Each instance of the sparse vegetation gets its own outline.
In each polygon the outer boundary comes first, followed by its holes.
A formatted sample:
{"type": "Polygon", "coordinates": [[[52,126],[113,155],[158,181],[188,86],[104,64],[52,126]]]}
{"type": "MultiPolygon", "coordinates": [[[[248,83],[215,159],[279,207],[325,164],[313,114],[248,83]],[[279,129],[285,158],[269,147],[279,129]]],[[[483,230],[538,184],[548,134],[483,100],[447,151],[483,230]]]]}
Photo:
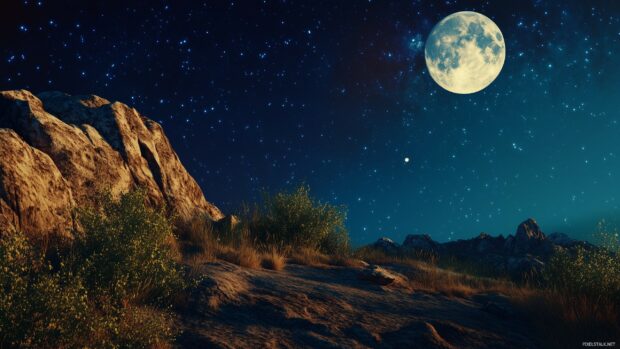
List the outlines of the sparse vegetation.
{"type": "Polygon", "coordinates": [[[584,296],[605,303],[620,303],[620,250],[617,243],[617,237],[605,233],[604,243],[601,249],[587,249],[579,245],[573,254],[565,250],[557,251],[546,267],[544,276],[547,287],[553,292],[566,293],[577,296],[584,296]]]}
{"type": "Polygon", "coordinates": [[[224,246],[220,247],[217,257],[219,258],[246,268],[257,269],[261,267],[261,254],[256,249],[251,246],[247,244],[242,244],[235,248],[224,246]]]}
{"type": "Polygon", "coordinates": [[[390,265],[400,270],[409,278],[413,290],[442,293],[449,296],[466,297],[479,293],[496,292],[510,297],[517,307],[527,313],[539,332],[537,337],[543,339],[543,347],[558,348],[572,347],[594,338],[603,341],[613,341],[620,337],[620,252],[617,234],[601,234],[601,248],[591,248],[579,247],[573,250],[559,250],[547,264],[542,275],[542,280],[523,284],[517,284],[510,282],[507,276],[494,275],[477,264],[467,264],[456,258],[438,260],[424,256],[411,256],[400,253],[389,254],[379,249],[367,246],[354,251],[353,256],[374,264],[390,265]]]}
{"type": "Polygon", "coordinates": [[[507,280],[475,276],[444,269],[439,267],[421,262],[419,262],[413,267],[407,268],[404,274],[409,278],[411,286],[415,290],[430,292],[438,292],[448,296],[465,297],[480,293],[494,292],[509,295],[520,289],[517,285],[507,280]]]}
{"type": "Polygon", "coordinates": [[[301,186],[291,192],[281,192],[274,195],[265,195],[263,206],[257,206],[256,211],[252,213],[249,227],[252,237],[266,245],[284,246],[290,246],[295,249],[308,248],[327,254],[346,254],[349,250],[349,240],[347,231],[344,224],[346,216],[344,208],[320,202],[310,197],[308,186],[301,186]]]}
{"type": "Polygon", "coordinates": [[[309,196],[309,187],[302,186],[291,192],[281,192],[274,195],[266,195],[263,203],[243,207],[240,215],[243,219],[238,223],[213,223],[206,217],[197,217],[191,221],[178,224],[177,228],[189,264],[193,265],[220,259],[246,267],[281,270],[288,260],[292,263],[316,266],[334,264],[344,265],[349,258],[349,237],[344,225],[345,213],[343,208],[319,202],[309,196]]]}
{"type": "Polygon", "coordinates": [[[175,227],[182,249],[186,255],[201,255],[207,259],[215,258],[215,247],[218,242],[216,237],[211,219],[205,215],[198,215],[187,221],[176,221],[175,227]]]}
{"type": "MultiPolygon", "coordinates": [[[[402,253],[390,254],[371,246],[366,246],[356,250],[352,255],[371,264],[386,265],[391,265],[408,277],[410,285],[415,291],[430,292],[438,292],[448,296],[466,297],[476,293],[489,292],[496,292],[507,294],[514,292],[519,287],[508,280],[483,277],[479,275],[465,273],[460,270],[440,267],[435,254],[421,252],[408,254],[402,253]]],[[[455,266],[454,262],[450,266],[455,266]]]]}
{"type": "Polygon", "coordinates": [[[532,317],[539,327],[559,334],[543,344],[552,347],[563,347],[593,336],[603,339],[613,339],[620,331],[620,257],[616,235],[609,236],[604,249],[577,248],[571,252],[559,251],[547,265],[541,284],[520,286],[506,280],[484,277],[454,262],[439,261],[433,254],[386,253],[379,249],[364,247],[350,253],[348,238],[344,225],[344,210],[312,200],[306,186],[291,193],[281,193],[268,198],[240,223],[223,226],[215,225],[205,216],[177,226],[180,242],[174,236],[172,226],[162,211],[146,207],[144,194],[140,191],[122,195],[116,200],[108,192],[98,196],[95,206],[81,208],[75,212],[80,227],[69,249],[49,255],[49,244],[31,241],[22,233],[8,233],[0,235],[0,286],[6,292],[0,293],[0,346],[17,347],[166,347],[175,334],[170,307],[187,286],[187,275],[179,262],[183,250],[185,263],[195,265],[220,259],[251,269],[282,270],[287,263],[324,267],[331,265],[354,267],[364,266],[361,261],[386,265],[408,277],[410,289],[456,297],[469,297],[481,293],[501,293],[511,298],[521,309],[532,312],[532,317]]]}
{"type": "Polygon", "coordinates": [[[44,251],[18,232],[4,233],[0,239],[0,300],[0,347],[6,347],[140,347],[163,346],[174,334],[168,310],[173,297],[186,286],[182,269],[175,262],[176,253],[171,243],[173,239],[171,226],[161,212],[150,209],[145,204],[145,195],[140,191],[122,195],[117,201],[107,192],[97,198],[97,207],[78,209],[77,216],[82,228],[69,250],[60,255],[60,260],[53,263],[45,257],[44,251]]]}
{"type": "Polygon", "coordinates": [[[556,335],[547,336],[547,346],[561,348],[595,338],[602,341],[613,341],[620,337],[620,251],[616,234],[601,233],[602,248],[596,249],[579,247],[572,253],[564,250],[556,252],[548,264],[543,274],[544,280],[543,289],[533,297],[521,300],[521,304],[535,315],[541,333],[555,333],[556,335]]]}

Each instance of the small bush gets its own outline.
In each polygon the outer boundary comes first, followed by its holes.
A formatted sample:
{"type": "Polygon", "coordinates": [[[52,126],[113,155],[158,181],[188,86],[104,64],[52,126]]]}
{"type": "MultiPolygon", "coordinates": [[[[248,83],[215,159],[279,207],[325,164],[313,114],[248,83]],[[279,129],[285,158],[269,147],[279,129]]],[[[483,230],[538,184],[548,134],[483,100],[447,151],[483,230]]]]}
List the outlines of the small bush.
{"type": "Polygon", "coordinates": [[[173,296],[185,287],[183,271],[175,262],[174,239],[171,228],[163,214],[146,207],[142,191],[123,195],[117,201],[107,194],[98,197],[98,204],[95,208],[80,209],[77,214],[82,230],[77,236],[69,251],[58,255],[53,265],[45,256],[44,248],[38,248],[20,232],[0,235],[0,326],[0,347],[67,348],[79,347],[142,348],[157,346],[163,347],[173,335],[173,329],[167,309],[173,296]]]}
{"type": "Polygon", "coordinates": [[[96,297],[111,297],[116,303],[138,300],[154,304],[164,302],[185,286],[181,267],[175,261],[175,253],[170,247],[169,239],[174,239],[171,226],[163,213],[152,209],[145,204],[146,197],[143,191],[135,191],[121,196],[117,201],[108,192],[98,197],[97,207],[79,209],[77,217],[84,231],[76,235],[72,265],[76,265],[76,272],[83,276],[88,288],[93,291],[96,297]]]}
{"type": "Polygon", "coordinates": [[[620,337],[620,258],[616,234],[601,233],[603,243],[600,248],[590,248],[578,247],[573,251],[562,250],[555,253],[547,264],[543,273],[543,288],[534,296],[520,300],[521,305],[532,313],[541,338],[546,338],[544,343],[546,347],[561,348],[575,346],[595,338],[602,341],[612,341],[620,337]]]}
{"type": "Polygon", "coordinates": [[[28,240],[24,234],[16,232],[0,236],[0,287],[3,291],[0,296],[0,347],[33,347],[80,346],[89,344],[88,332],[92,324],[91,307],[87,299],[87,291],[80,279],[64,271],[52,273],[52,267],[43,259],[42,254],[28,240]]]}
{"type": "Polygon", "coordinates": [[[317,201],[311,198],[308,186],[301,186],[293,192],[280,192],[273,196],[265,195],[264,206],[254,213],[250,229],[257,241],[266,244],[280,246],[290,246],[294,248],[311,248],[329,254],[347,254],[349,249],[349,240],[345,224],[346,214],[343,208],[317,201]]]}
{"type": "Polygon", "coordinates": [[[581,295],[593,298],[599,299],[606,302],[611,301],[616,302],[620,301],[620,260],[619,256],[605,249],[598,249],[588,250],[578,246],[574,254],[566,251],[561,251],[556,253],[546,267],[544,275],[547,286],[552,290],[561,293],[569,293],[577,296],[581,295]]]}

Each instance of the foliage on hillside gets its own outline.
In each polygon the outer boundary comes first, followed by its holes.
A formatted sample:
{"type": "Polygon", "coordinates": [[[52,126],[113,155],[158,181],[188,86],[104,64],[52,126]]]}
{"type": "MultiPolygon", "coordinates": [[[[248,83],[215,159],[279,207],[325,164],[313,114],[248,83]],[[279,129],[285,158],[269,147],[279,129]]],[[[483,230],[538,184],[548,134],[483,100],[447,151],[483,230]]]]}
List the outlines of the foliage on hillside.
{"type": "Polygon", "coordinates": [[[3,291],[0,295],[0,347],[127,347],[147,347],[164,344],[173,336],[169,308],[172,296],[185,287],[183,271],[174,260],[174,253],[170,242],[174,240],[171,227],[162,212],[146,207],[144,192],[136,191],[115,199],[108,193],[99,196],[96,207],[82,208],[77,211],[77,218],[82,228],[69,250],[60,254],[60,261],[53,262],[45,257],[46,253],[19,232],[3,233],[0,239],[0,286],[3,291]]]}

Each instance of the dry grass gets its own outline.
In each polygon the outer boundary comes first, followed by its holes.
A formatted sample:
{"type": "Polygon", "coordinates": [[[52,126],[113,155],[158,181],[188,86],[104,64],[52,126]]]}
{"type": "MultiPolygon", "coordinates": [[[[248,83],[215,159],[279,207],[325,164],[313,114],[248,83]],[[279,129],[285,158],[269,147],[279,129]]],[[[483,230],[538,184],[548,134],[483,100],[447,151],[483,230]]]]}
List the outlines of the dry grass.
{"type": "Polygon", "coordinates": [[[619,318],[620,310],[617,305],[609,303],[601,303],[597,300],[582,296],[577,297],[545,290],[529,290],[529,293],[517,294],[511,294],[511,298],[514,304],[525,312],[531,320],[537,332],[535,336],[542,339],[541,346],[547,348],[558,348],[581,347],[581,343],[585,341],[614,342],[620,338],[620,325],[619,318]]]}
{"type": "Polygon", "coordinates": [[[244,243],[239,246],[238,248],[234,248],[229,246],[220,246],[218,250],[217,256],[218,258],[243,267],[254,269],[259,269],[261,266],[262,257],[259,251],[258,251],[249,245],[244,243]]]}
{"type": "Polygon", "coordinates": [[[272,248],[271,250],[263,254],[262,259],[262,263],[263,268],[268,269],[274,270],[278,271],[283,269],[286,263],[286,259],[284,254],[280,253],[276,248],[272,248]]]}
{"type": "MultiPolygon", "coordinates": [[[[525,285],[519,286],[507,280],[494,277],[484,277],[472,275],[489,275],[477,265],[465,264],[455,258],[446,258],[439,260],[430,254],[420,255],[394,255],[372,248],[360,248],[350,257],[337,255],[329,256],[310,248],[289,247],[282,248],[260,245],[250,239],[250,234],[242,230],[225,245],[217,240],[210,222],[201,218],[187,223],[179,235],[192,253],[186,254],[186,262],[192,266],[221,259],[247,268],[258,269],[283,270],[287,262],[297,264],[321,268],[330,265],[349,267],[364,267],[363,261],[373,264],[388,265],[408,277],[411,288],[416,291],[439,293],[451,297],[468,297],[483,293],[498,293],[509,297],[515,306],[516,311],[527,315],[537,333],[533,333],[533,337],[541,339],[540,347],[561,348],[581,346],[582,341],[616,341],[620,336],[620,306],[585,297],[578,297],[542,290],[525,285]]],[[[219,304],[217,299],[209,300],[209,307],[217,308],[219,304]]],[[[179,250],[178,246],[172,250],[179,250]]]]}
{"type": "Polygon", "coordinates": [[[359,259],[354,258],[346,256],[336,255],[334,256],[330,256],[329,263],[329,264],[334,266],[351,267],[363,267],[366,265],[365,262],[359,259]]]}
{"type": "Polygon", "coordinates": [[[414,267],[409,267],[402,273],[410,279],[410,284],[414,290],[429,292],[438,292],[448,296],[463,297],[468,297],[475,294],[494,292],[509,295],[515,292],[519,288],[511,282],[504,280],[473,276],[439,268],[435,266],[418,261],[414,267]]]}
{"type": "Polygon", "coordinates": [[[318,267],[329,265],[330,257],[310,248],[301,248],[299,249],[290,251],[289,253],[290,257],[289,262],[293,264],[297,264],[318,267]]]}
{"type": "MultiPolygon", "coordinates": [[[[508,295],[514,292],[518,287],[508,280],[475,276],[460,271],[456,271],[438,267],[439,262],[435,255],[428,253],[409,255],[399,255],[387,254],[383,251],[372,247],[364,247],[355,251],[353,255],[358,258],[372,264],[385,265],[391,265],[401,269],[403,274],[409,278],[411,287],[415,290],[426,292],[438,292],[448,296],[467,297],[478,293],[495,292],[508,295]]],[[[457,266],[453,261],[451,266],[457,266]]]]}
{"type": "Polygon", "coordinates": [[[238,265],[244,267],[249,268],[256,269],[260,268],[262,259],[260,254],[257,250],[246,244],[242,244],[238,250],[238,265]]]}
{"type": "MultiPolygon", "coordinates": [[[[540,347],[551,348],[559,348],[580,347],[583,341],[617,341],[620,336],[620,308],[611,301],[598,298],[582,296],[576,296],[566,293],[550,291],[528,286],[519,286],[505,279],[474,276],[444,269],[424,263],[416,263],[408,262],[408,267],[403,273],[409,278],[411,286],[415,290],[428,292],[438,292],[447,296],[466,297],[482,293],[498,293],[509,297],[518,311],[522,312],[529,318],[537,332],[534,337],[541,339],[540,347]]],[[[403,261],[390,261],[396,264],[403,265],[403,261]]]]}
{"type": "Polygon", "coordinates": [[[215,236],[212,223],[208,217],[201,215],[193,217],[190,221],[178,222],[176,225],[177,235],[181,241],[182,249],[185,253],[191,255],[191,254],[214,255],[217,248],[217,240],[215,236]]]}
{"type": "Polygon", "coordinates": [[[184,262],[185,260],[186,265],[190,267],[190,277],[197,277],[201,275],[200,266],[205,263],[215,262],[218,259],[214,250],[210,250],[202,252],[191,254],[186,256],[184,262]]]}

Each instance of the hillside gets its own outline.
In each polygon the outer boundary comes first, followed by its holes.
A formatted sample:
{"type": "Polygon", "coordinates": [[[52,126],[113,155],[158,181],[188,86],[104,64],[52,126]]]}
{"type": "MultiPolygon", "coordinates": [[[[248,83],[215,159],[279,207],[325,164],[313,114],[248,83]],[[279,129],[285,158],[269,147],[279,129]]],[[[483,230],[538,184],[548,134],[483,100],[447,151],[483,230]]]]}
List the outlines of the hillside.
{"type": "Polygon", "coordinates": [[[179,339],[180,346],[190,348],[206,347],[212,348],[404,348],[413,346],[423,348],[536,348],[531,326],[526,318],[515,310],[508,297],[499,294],[482,292],[460,297],[440,292],[418,291],[410,281],[382,286],[359,278],[365,267],[324,266],[319,268],[299,265],[288,265],[283,271],[257,270],[244,268],[225,262],[214,262],[200,265],[199,270],[208,277],[200,286],[180,321],[185,332],[179,339]]]}

